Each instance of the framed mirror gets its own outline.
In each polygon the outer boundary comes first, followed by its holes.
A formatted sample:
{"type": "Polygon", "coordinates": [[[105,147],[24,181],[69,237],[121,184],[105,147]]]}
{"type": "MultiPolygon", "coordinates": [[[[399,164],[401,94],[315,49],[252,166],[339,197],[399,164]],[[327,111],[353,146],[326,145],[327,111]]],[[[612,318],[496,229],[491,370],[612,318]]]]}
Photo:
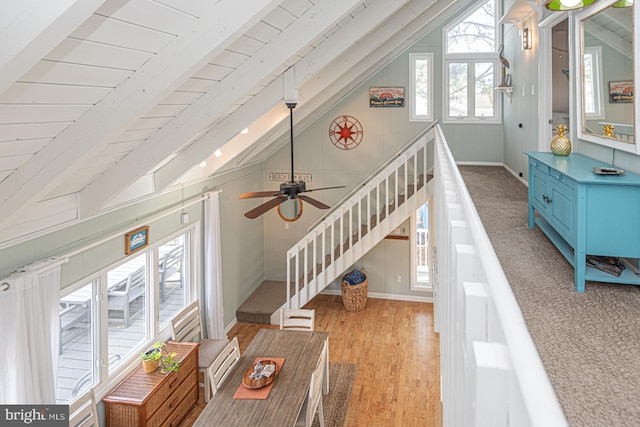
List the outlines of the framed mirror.
{"type": "Polygon", "coordinates": [[[636,143],[635,131],[638,127],[634,91],[635,81],[637,81],[635,62],[637,45],[634,41],[633,21],[636,13],[633,1],[603,0],[581,11],[575,15],[574,27],[576,44],[580,53],[576,58],[574,66],[578,72],[575,86],[577,118],[577,136],[581,139],[625,151],[640,154],[640,144],[636,143]]]}
{"type": "Polygon", "coordinates": [[[277,211],[280,217],[285,221],[292,222],[298,220],[302,214],[303,209],[303,205],[301,200],[297,198],[289,199],[282,203],[278,205],[277,211]]]}

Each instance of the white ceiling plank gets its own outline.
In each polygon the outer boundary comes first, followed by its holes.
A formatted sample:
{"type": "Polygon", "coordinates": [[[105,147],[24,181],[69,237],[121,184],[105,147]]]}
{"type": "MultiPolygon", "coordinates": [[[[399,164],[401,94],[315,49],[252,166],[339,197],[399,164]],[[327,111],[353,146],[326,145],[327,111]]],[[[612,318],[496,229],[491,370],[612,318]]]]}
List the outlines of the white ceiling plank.
{"type": "Polygon", "coordinates": [[[247,36],[255,39],[265,44],[269,43],[272,39],[276,37],[281,31],[272,26],[265,23],[266,22],[260,21],[256,26],[246,33],[247,36]]]}
{"type": "MultiPolygon", "coordinates": [[[[191,0],[187,1],[183,0],[154,0],[157,2],[168,6],[192,15],[196,17],[200,17],[206,9],[207,4],[213,2],[210,0],[191,0]]],[[[215,1],[217,4],[218,0],[215,1]]]]}
{"type": "Polygon", "coordinates": [[[135,70],[154,56],[151,53],[116,47],[93,42],[67,38],[52,50],[45,58],[46,60],[78,64],[129,70],[135,70]]]}
{"type": "Polygon", "coordinates": [[[0,142],[0,152],[4,158],[4,156],[14,156],[28,154],[34,154],[52,140],[52,138],[39,138],[41,139],[36,139],[0,142]]]}
{"type": "MultiPolygon", "coordinates": [[[[233,138],[237,138],[241,147],[240,152],[255,142],[275,125],[288,116],[285,108],[273,107],[282,100],[282,79],[278,78],[265,89],[257,93],[253,100],[236,110],[234,114],[211,132],[192,144],[155,174],[156,187],[158,191],[164,190],[183,174],[233,138]],[[251,123],[250,133],[246,135],[237,134],[251,123]],[[255,123],[259,119],[260,124],[255,123]]],[[[340,29],[331,43],[323,44],[295,65],[296,88],[302,86],[304,82],[310,79],[327,64],[349,48],[356,41],[362,38],[379,26],[391,15],[407,4],[408,0],[378,1],[354,19],[354,25],[340,29]]],[[[222,157],[207,162],[218,164],[230,159],[225,152],[222,157]]]]}
{"type": "Polygon", "coordinates": [[[220,81],[228,75],[235,69],[213,64],[206,64],[203,68],[192,76],[196,78],[220,81]]]}
{"type": "Polygon", "coordinates": [[[52,138],[56,136],[66,128],[72,124],[72,122],[57,122],[55,123],[21,124],[0,125],[0,141],[25,140],[43,138],[52,138]]]}
{"type": "Polygon", "coordinates": [[[175,38],[175,36],[148,28],[103,16],[94,14],[69,36],[73,38],[143,51],[153,53],[157,53],[175,38]]]}
{"type": "Polygon", "coordinates": [[[101,87],[78,86],[64,85],[24,83],[15,83],[7,89],[4,93],[0,95],[0,103],[29,104],[80,104],[91,105],[96,103],[105,96],[112,89],[101,87]]]}
{"type": "MultiPolygon", "coordinates": [[[[136,25],[161,31],[169,34],[178,35],[185,28],[192,26],[195,20],[193,16],[155,2],[146,0],[129,0],[125,1],[109,1],[99,8],[96,13],[136,25]]],[[[206,15],[201,18],[206,21],[212,18],[207,12],[212,8],[208,5],[208,10],[204,8],[206,15]]],[[[211,19],[210,24],[217,25],[219,21],[211,19]]]]}
{"type": "Polygon", "coordinates": [[[175,91],[161,101],[160,105],[188,105],[194,102],[201,95],[200,93],[177,91],[175,91]]]}
{"type": "Polygon", "coordinates": [[[18,168],[27,161],[33,155],[29,154],[20,155],[5,157],[0,157],[0,171],[14,170],[18,168]]]}
{"type": "Polygon", "coordinates": [[[76,120],[91,107],[87,105],[35,105],[13,104],[0,105],[0,120],[6,124],[32,123],[53,122],[67,122],[76,120]]]}
{"type": "Polygon", "coordinates": [[[43,60],[38,63],[30,70],[21,77],[20,82],[68,85],[101,87],[114,88],[131,75],[132,71],[87,66],[78,64],[69,64],[43,60]]]}
{"type": "Polygon", "coordinates": [[[22,0],[18,2],[4,2],[8,3],[20,3],[19,10],[14,6],[10,8],[3,4],[2,22],[0,36],[0,44],[2,51],[0,58],[0,93],[2,93],[37,63],[43,57],[63,40],[91,15],[105,0],[22,0]],[[5,13],[5,7],[13,13],[5,13]]]}
{"type": "Polygon", "coordinates": [[[224,0],[214,5],[210,5],[204,18],[195,20],[193,27],[183,28],[183,34],[150,60],[127,80],[122,83],[100,102],[59,135],[46,147],[41,150],[28,162],[0,184],[0,204],[4,206],[0,213],[0,226],[11,217],[20,216],[20,211],[29,208],[42,196],[66,179],[74,168],[87,162],[92,155],[100,151],[109,139],[115,137],[151,108],[172,92],[180,83],[222,51],[239,36],[277,6],[279,2],[274,0],[248,0],[241,3],[234,0],[224,0]]]}
{"type": "Polygon", "coordinates": [[[284,9],[280,8],[272,12],[263,19],[264,22],[282,31],[290,25],[296,20],[295,16],[284,9]]]}
{"type": "Polygon", "coordinates": [[[359,0],[330,0],[316,5],[290,26],[288,30],[282,33],[256,55],[241,65],[233,74],[233,78],[228,78],[222,81],[184,110],[182,114],[162,128],[109,171],[101,176],[82,191],[80,196],[81,212],[93,212],[97,210],[129,182],[134,181],[151,170],[164,159],[175,151],[175,141],[187,139],[199,131],[231,106],[238,97],[242,96],[264,76],[269,74],[271,70],[278,69],[284,60],[303,48],[337,20],[347,11],[359,4],[359,0]]]}

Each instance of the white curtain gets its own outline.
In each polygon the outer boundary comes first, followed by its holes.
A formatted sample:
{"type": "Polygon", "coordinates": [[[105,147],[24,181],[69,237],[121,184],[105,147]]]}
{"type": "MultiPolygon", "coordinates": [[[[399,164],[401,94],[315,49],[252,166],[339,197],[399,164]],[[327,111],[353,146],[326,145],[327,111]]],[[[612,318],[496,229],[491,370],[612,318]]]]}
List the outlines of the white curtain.
{"type": "Polygon", "coordinates": [[[224,329],[223,289],[222,285],[221,262],[221,242],[219,207],[219,191],[207,193],[208,197],[204,202],[204,236],[205,241],[204,250],[204,306],[207,334],[208,338],[213,339],[227,338],[224,329]]]}
{"type": "Polygon", "coordinates": [[[55,404],[57,368],[59,345],[59,309],[60,261],[48,260],[35,263],[0,281],[0,287],[9,287],[0,292],[0,385],[0,404],[55,404]]]}

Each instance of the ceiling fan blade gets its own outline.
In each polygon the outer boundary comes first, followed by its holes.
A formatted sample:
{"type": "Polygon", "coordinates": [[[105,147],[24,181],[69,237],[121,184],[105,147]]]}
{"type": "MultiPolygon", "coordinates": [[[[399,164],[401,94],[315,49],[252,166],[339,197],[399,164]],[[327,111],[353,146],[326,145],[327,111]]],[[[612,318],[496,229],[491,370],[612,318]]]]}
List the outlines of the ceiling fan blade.
{"type": "Polygon", "coordinates": [[[257,198],[260,197],[275,197],[281,194],[279,191],[264,191],[260,192],[250,192],[244,193],[239,196],[239,199],[257,198]]]}
{"type": "Polygon", "coordinates": [[[287,200],[287,196],[281,196],[273,199],[245,213],[244,216],[250,219],[255,219],[269,210],[277,206],[287,200]]]}
{"type": "Polygon", "coordinates": [[[298,199],[299,198],[320,209],[328,209],[331,207],[310,197],[302,195],[298,195],[298,199]]]}
{"type": "Polygon", "coordinates": [[[327,187],[314,189],[307,189],[304,191],[300,191],[303,192],[307,192],[324,190],[331,189],[346,188],[346,186],[335,186],[331,187],[327,187]]]}

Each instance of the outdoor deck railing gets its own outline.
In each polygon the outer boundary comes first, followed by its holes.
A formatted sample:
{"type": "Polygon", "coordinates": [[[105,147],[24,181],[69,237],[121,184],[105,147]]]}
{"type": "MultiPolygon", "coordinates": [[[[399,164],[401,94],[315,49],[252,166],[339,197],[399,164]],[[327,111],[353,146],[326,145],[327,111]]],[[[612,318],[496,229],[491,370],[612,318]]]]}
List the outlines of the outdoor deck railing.
{"type": "Polygon", "coordinates": [[[568,424],[541,361],[513,293],[467,190],[440,128],[437,126],[435,138],[434,198],[429,204],[433,223],[430,234],[434,254],[431,267],[435,304],[435,328],[440,333],[441,387],[444,426],[469,426],[562,427],[568,424]]]}

